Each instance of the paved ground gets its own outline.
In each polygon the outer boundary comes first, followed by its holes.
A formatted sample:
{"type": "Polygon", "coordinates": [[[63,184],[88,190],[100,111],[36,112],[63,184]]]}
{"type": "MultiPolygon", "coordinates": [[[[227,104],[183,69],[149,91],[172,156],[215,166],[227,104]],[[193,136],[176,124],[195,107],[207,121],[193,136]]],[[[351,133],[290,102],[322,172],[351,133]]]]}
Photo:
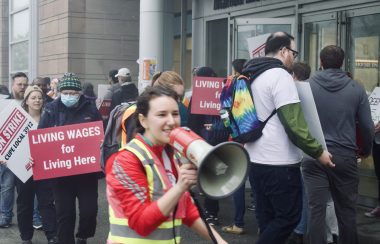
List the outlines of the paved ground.
{"type": "MultiPolygon", "coordinates": [[[[371,244],[380,243],[380,219],[370,219],[363,216],[365,209],[358,208],[358,229],[360,240],[359,244],[371,244]]],[[[104,180],[101,180],[99,186],[99,210],[97,231],[95,237],[88,240],[88,244],[104,244],[106,240],[108,232],[108,213],[107,209],[108,207],[105,195],[105,187],[104,180]]],[[[254,213],[251,211],[247,211],[245,216],[246,228],[246,234],[238,236],[235,235],[222,233],[223,237],[230,243],[246,244],[250,243],[251,244],[257,239],[257,227],[254,218],[254,213]]],[[[15,223],[13,226],[7,229],[0,229],[0,244],[14,244],[21,243],[17,226],[15,223]]],[[[233,215],[233,206],[231,198],[220,201],[220,214],[221,224],[224,225],[232,223],[233,215]]],[[[198,244],[208,243],[184,227],[183,234],[183,244],[197,243],[198,244]]],[[[35,231],[33,242],[35,244],[44,244],[47,242],[42,231],[35,231]]],[[[247,202],[249,201],[249,197],[247,197],[247,202]]],[[[220,227],[216,228],[220,230],[220,227]]]]}

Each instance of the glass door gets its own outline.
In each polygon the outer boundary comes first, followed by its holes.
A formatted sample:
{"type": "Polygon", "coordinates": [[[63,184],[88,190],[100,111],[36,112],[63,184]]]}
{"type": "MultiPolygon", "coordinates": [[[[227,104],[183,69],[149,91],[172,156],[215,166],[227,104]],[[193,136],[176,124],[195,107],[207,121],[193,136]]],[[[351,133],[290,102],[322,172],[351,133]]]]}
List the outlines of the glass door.
{"type": "Polygon", "coordinates": [[[255,56],[262,56],[263,54],[264,46],[266,38],[272,33],[280,31],[283,31],[288,33],[294,35],[294,18],[261,18],[257,19],[249,18],[237,18],[234,22],[233,54],[232,55],[233,59],[249,59],[255,56]]]}
{"type": "Polygon", "coordinates": [[[362,9],[347,12],[347,47],[346,51],[347,61],[347,68],[353,75],[356,80],[363,84],[368,94],[370,94],[377,85],[378,87],[380,82],[379,69],[380,35],[380,9],[370,8],[372,9],[362,9]]]}
{"type": "Polygon", "coordinates": [[[320,66],[319,54],[322,48],[328,45],[337,45],[338,41],[338,15],[335,11],[334,13],[329,13],[310,16],[305,16],[303,19],[303,28],[304,32],[303,39],[303,48],[302,46],[303,54],[303,61],[309,64],[312,71],[318,70],[320,66]]]}
{"type": "MultiPolygon", "coordinates": [[[[346,54],[347,69],[353,74],[354,79],[360,82],[366,90],[367,94],[371,93],[375,87],[379,86],[380,80],[379,66],[380,38],[380,7],[372,7],[355,10],[347,11],[346,16],[347,29],[346,36],[347,41],[346,54]]],[[[375,176],[373,161],[372,157],[369,157],[361,162],[359,167],[360,177],[359,191],[360,195],[359,202],[365,205],[374,206],[378,197],[377,190],[377,180],[375,176]]]]}

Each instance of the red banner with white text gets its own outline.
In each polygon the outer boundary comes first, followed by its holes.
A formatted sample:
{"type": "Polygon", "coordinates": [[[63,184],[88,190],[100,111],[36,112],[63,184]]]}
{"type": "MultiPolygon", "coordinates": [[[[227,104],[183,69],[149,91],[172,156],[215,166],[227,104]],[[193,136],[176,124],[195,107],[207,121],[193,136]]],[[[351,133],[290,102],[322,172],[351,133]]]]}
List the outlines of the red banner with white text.
{"type": "Polygon", "coordinates": [[[33,176],[34,180],[38,180],[52,178],[82,174],[100,171],[100,146],[104,137],[102,121],[93,122],[34,130],[29,133],[29,143],[31,155],[34,161],[33,172],[33,176]]]}

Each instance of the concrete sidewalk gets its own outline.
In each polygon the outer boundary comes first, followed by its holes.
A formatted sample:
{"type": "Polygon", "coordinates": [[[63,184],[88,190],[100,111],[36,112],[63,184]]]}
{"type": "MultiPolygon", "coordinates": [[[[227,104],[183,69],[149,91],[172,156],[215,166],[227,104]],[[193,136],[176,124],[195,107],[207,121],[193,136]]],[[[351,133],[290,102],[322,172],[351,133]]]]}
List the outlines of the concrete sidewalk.
{"type": "MultiPolygon", "coordinates": [[[[221,225],[216,228],[229,243],[244,244],[253,244],[257,239],[257,227],[254,212],[247,210],[245,216],[245,229],[246,233],[242,235],[237,235],[221,233],[221,226],[233,223],[233,211],[234,213],[233,203],[231,198],[228,198],[220,201],[220,210],[219,217],[221,225]]],[[[357,224],[358,222],[359,244],[373,244],[380,243],[380,218],[368,218],[364,216],[364,212],[368,210],[358,207],[357,224]]],[[[99,181],[99,209],[98,213],[96,234],[94,238],[88,239],[88,244],[105,244],[107,237],[109,228],[108,223],[108,206],[105,195],[105,186],[104,179],[99,181]]],[[[14,223],[9,229],[0,229],[0,244],[16,244],[21,243],[19,236],[19,232],[16,224],[16,218],[14,217],[14,223]]],[[[183,228],[182,234],[183,238],[181,244],[198,244],[209,243],[191,231],[187,228],[183,228]]],[[[33,239],[33,244],[43,244],[47,243],[43,231],[35,231],[33,239]]],[[[249,194],[251,193],[247,192],[246,196],[247,207],[250,200],[249,194]]],[[[202,204],[203,202],[203,197],[198,197],[202,204]]]]}

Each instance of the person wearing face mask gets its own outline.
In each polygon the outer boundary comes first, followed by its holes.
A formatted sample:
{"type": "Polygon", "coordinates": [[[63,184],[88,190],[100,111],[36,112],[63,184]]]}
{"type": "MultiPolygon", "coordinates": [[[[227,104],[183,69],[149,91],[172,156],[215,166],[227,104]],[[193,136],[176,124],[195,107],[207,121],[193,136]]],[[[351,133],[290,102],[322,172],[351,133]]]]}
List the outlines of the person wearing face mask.
{"type": "MultiPolygon", "coordinates": [[[[52,180],[52,185],[56,209],[58,225],[57,228],[57,235],[59,243],[72,244],[80,244],[87,243],[87,239],[94,236],[96,228],[96,220],[98,205],[97,201],[98,195],[98,173],[90,173],[85,174],[56,178],[52,180]],[[79,207],[79,224],[75,243],[74,233],[76,214],[76,199],[78,198],[79,207]]],[[[98,121],[101,121],[102,117],[94,104],[87,100],[82,94],[82,87],[78,77],[72,73],[66,73],[58,84],[58,88],[61,95],[54,101],[46,105],[40,121],[38,128],[45,128],[98,121]]]]}

